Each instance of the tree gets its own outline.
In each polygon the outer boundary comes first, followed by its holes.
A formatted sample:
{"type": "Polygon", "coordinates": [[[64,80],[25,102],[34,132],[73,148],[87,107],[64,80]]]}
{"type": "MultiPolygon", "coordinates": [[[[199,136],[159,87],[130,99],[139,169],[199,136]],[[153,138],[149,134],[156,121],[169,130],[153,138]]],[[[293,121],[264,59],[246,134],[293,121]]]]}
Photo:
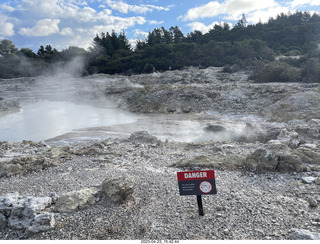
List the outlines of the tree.
{"type": "Polygon", "coordinates": [[[21,55],[27,58],[36,58],[36,54],[29,48],[21,48],[17,53],[17,55],[21,55]]]}
{"type": "Polygon", "coordinates": [[[4,57],[16,54],[18,51],[18,50],[13,43],[13,42],[7,39],[5,39],[0,42],[0,55],[4,57]]]}
{"type": "Polygon", "coordinates": [[[248,26],[248,22],[246,18],[245,14],[242,14],[242,17],[235,26],[236,27],[238,27],[243,28],[248,26]]]}
{"type": "Polygon", "coordinates": [[[37,55],[41,57],[42,56],[44,56],[45,52],[44,46],[42,45],[41,45],[37,53],[37,55]]]}
{"type": "Polygon", "coordinates": [[[171,27],[169,30],[173,39],[174,44],[175,43],[179,43],[179,42],[183,41],[184,37],[183,33],[181,31],[178,27],[179,26],[174,26],[176,27],[171,27]]]}

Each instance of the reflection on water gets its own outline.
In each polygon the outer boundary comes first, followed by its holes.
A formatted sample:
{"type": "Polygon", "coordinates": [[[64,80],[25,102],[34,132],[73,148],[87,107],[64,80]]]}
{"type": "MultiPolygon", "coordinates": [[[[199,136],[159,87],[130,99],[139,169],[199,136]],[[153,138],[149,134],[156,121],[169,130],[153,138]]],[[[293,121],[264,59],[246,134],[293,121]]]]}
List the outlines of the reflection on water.
{"type": "Polygon", "coordinates": [[[124,111],[118,109],[98,108],[86,105],[79,105],[67,102],[62,102],[42,101],[22,106],[21,112],[10,114],[0,117],[0,141],[19,141],[26,140],[39,141],[48,139],[71,131],[77,129],[88,127],[104,126],[109,125],[129,123],[135,122],[137,120],[136,116],[124,111]]]}

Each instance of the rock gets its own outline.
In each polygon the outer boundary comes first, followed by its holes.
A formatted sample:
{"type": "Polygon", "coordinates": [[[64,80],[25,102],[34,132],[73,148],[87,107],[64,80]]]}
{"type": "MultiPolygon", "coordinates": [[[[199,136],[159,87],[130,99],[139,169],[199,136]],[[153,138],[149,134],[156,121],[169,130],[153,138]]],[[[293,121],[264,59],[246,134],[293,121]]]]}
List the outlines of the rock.
{"type": "Polygon", "coordinates": [[[282,129],[278,137],[278,139],[287,145],[291,148],[298,148],[300,144],[304,143],[303,142],[299,137],[299,134],[295,131],[289,131],[285,128],[283,129],[282,129]]]}
{"type": "Polygon", "coordinates": [[[100,196],[105,197],[114,203],[123,203],[131,199],[133,194],[135,185],[135,181],[133,177],[121,177],[117,178],[113,178],[104,180],[101,185],[100,196]]]}
{"type": "Polygon", "coordinates": [[[158,143],[158,141],[157,137],[151,135],[146,131],[138,131],[131,134],[128,140],[134,142],[147,143],[154,144],[158,143]]]}
{"type": "Polygon", "coordinates": [[[220,125],[212,124],[208,124],[205,128],[206,131],[217,133],[218,132],[222,132],[226,131],[226,128],[220,125]]]}
{"type": "Polygon", "coordinates": [[[83,209],[95,203],[93,190],[92,190],[88,188],[87,189],[83,189],[78,191],[73,191],[61,196],[57,199],[55,203],[54,210],[58,212],[72,212],[76,211],[80,209],[83,209]]]}
{"type": "Polygon", "coordinates": [[[313,233],[307,230],[303,229],[292,229],[291,238],[294,240],[320,240],[320,233],[313,233]]]}
{"type": "Polygon", "coordinates": [[[206,156],[197,156],[193,158],[182,159],[168,166],[171,167],[192,169],[203,168],[224,169],[236,169],[243,166],[244,161],[245,157],[241,155],[229,154],[231,155],[226,155],[216,154],[218,155],[206,156]]]}
{"type": "Polygon", "coordinates": [[[0,112],[7,111],[5,112],[12,111],[19,111],[21,107],[18,101],[13,99],[7,99],[1,98],[0,101],[0,112]]]}
{"type": "Polygon", "coordinates": [[[8,161],[0,162],[0,177],[16,175],[17,174],[25,173],[33,171],[40,171],[49,167],[56,166],[62,161],[66,159],[71,159],[67,155],[63,148],[53,148],[41,153],[34,155],[28,155],[18,156],[8,161]]]}
{"type": "Polygon", "coordinates": [[[268,148],[272,150],[288,150],[288,146],[279,140],[270,140],[268,143],[268,148]]]}
{"type": "Polygon", "coordinates": [[[36,216],[38,214],[43,210],[51,205],[51,198],[49,197],[39,197],[21,196],[12,206],[10,216],[9,215],[8,222],[9,226],[18,229],[27,229],[28,227],[36,216]]]}
{"type": "Polygon", "coordinates": [[[0,214],[0,229],[5,228],[7,225],[7,220],[5,216],[1,213],[0,214]]]}
{"type": "Polygon", "coordinates": [[[250,154],[246,157],[244,165],[251,170],[264,171],[268,171],[291,172],[301,172],[305,170],[305,167],[302,163],[302,159],[297,156],[291,154],[286,151],[274,151],[261,148],[250,154]]]}
{"type": "Polygon", "coordinates": [[[33,233],[35,233],[47,231],[51,229],[52,228],[54,228],[55,224],[54,213],[44,212],[43,213],[36,215],[30,225],[28,226],[27,231],[33,233]]]}
{"type": "Polygon", "coordinates": [[[309,197],[307,200],[307,201],[309,204],[309,206],[313,207],[317,207],[318,203],[316,198],[312,197],[309,197]]]}
{"type": "Polygon", "coordinates": [[[303,177],[301,179],[303,183],[307,184],[311,184],[317,180],[317,177],[307,176],[303,177]]]}
{"type": "Polygon", "coordinates": [[[320,165],[320,153],[313,150],[313,149],[305,147],[300,147],[295,150],[294,149],[294,154],[298,156],[302,159],[304,163],[309,164],[315,164],[320,165]]]}
{"type": "MultiPolygon", "coordinates": [[[[21,196],[17,193],[9,193],[4,196],[0,197],[0,226],[4,227],[8,226],[15,229],[19,229],[24,230],[29,228],[31,224],[35,219],[39,218],[39,214],[41,215],[43,210],[47,209],[51,204],[51,198],[47,197],[41,197],[21,196]]],[[[48,227],[44,222],[42,228],[49,229],[53,227],[54,223],[51,223],[48,227]]]]}

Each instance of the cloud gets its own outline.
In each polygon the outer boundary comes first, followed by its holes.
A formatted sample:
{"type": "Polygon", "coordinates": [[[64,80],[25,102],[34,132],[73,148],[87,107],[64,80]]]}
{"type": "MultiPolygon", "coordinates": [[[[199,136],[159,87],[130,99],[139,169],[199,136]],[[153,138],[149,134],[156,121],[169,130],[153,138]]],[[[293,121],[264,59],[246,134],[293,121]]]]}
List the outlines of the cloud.
{"type": "Polygon", "coordinates": [[[42,16],[46,18],[53,18],[56,16],[60,16],[63,12],[62,5],[63,7],[63,2],[62,2],[58,0],[22,0],[21,3],[17,4],[19,11],[27,12],[31,12],[34,16],[42,16]]]}
{"type": "Polygon", "coordinates": [[[20,35],[27,36],[38,36],[36,37],[44,36],[48,36],[59,32],[59,28],[58,23],[59,25],[60,21],[59,19],[41,19],[43,20],[39,20],[36,25],[31,28],[21,28],[19,32],[20,35]]]}
{"type": "MultiPolygon", "coordinates": [[[[221,26],[225,26],[223,25],[227,22],[220,22],[220,23],[215,21],[215,22],[212,23],[208,25],[206,25],[200,22],[193,22],[188,24],[189,27],[194,31],[196,30],[202,32],[202,33],[206,33],[210,31],[209,30],[213,29],[215,25],[221,26]]],[[[232,23],[228,23],[229,26],[232,27],[232,23]]]]}
{"type": "Polygon", "coordinates": [[[142,40],[147,38],[149,33],[147,32],[145,32],[139,29],[136,29],[134,32],[134,38],[142,40]]]}
{"type": "Polygon", "coordinates": [[[189,9],[185,15],[178,17],[184,21],[193,21],[199,19],[210,18],[221,15],[227,15],[226,19],[231,20],[237,20],[241,14],[250,12],[269,8],[279,6],[274,0],[266,0],[262,1],[250,0],[227,0],[221,3],[217,1],[212,1],[204,5],[190,9],[189,9]]]}
{"type": "Polygon", "coordinates": [[[122,1],[120,1],[106,0],[106,4],[111,8],[122,13],[126,14],[130,12],[131,12],[139,14],[145,14],[149,12],[154,12],[152,11],[157,10],[161,11],[163,10],[167,11],[171,8],[167,7],[164,7],[152,5],[144,5],[146,4],[138,5],[131,5],[126,3],[122,1]]]}
{"type": "Polygon", "coordinates": [[[0,36],[13,36],[15,33],[13,27],[15,26],[11,23],[1,23],[0,21],[0,36]]]}
{"type": "Polygon", "coordinates": [[[150,25],[160,25],[164,23],[164,21],[163,21],[149,20],[148,23],[150,25]]]}
{"type": "Polygon", "coordinates": [[[73,35],[73,31],[72,28],[68,27],[66,27],[62,29],[60,33],[61,35],[66,36],[72,36],[73,35]]]}
{"type": "Polygon", "coordinates": [[[184,16],[182,16],[178,17],[185,21],[190,21],[198,19],[201,19],[209,17],[213,17],[219,15],[222,8],[222,5],[218,2],[210,2],[206,4],[199,7],[193,8],[188,10],[187,14],[184,16]]]}
{"type": "Polygon", "coordinates": [[[9,22],[7,22],[7,17],[3,15],[0,12],[0,37],[3,36],[8,37],[6,36],[11,36],[15,35],[14,28],[14,24],[13,24],[9,22]]]}
{"type": "Polygon", "coordinates": [[[263,23],[267,23],[271,17],[276,18],[278,14],[285,13],[287,13],[291,10],[286,7],[278,6],[279,7],[269,8],[264,10],[260,10],[249,13],[251,14],[246,15],[248,22],[252,23],[256,23],[260,22],[263,23]]]}
{"type": "Polygon", "coordinates": [[[318,0],[295,0],[290,3],[288,4],[293,8],[295,8],[307,5],[314,6],[320,6],[320,1],[318,0]]]}
{"type": "Polygon", "coordinates": [[[16,9],[6,4],[1,4],[0,6],[0,10],[1,9],[8,12],[12,12],[16,9]]]}

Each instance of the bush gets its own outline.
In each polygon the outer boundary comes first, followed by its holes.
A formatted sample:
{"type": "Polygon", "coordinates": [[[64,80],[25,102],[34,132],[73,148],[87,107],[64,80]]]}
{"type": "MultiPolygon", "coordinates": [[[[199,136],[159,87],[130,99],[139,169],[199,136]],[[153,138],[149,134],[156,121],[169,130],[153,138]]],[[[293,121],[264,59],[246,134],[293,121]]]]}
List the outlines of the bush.
{"type": "Polygon", "coordinates": [[[299,68],[293,67],[286,63],[277,61],[275,61],[267,64],[258,70],[256,72],[253,77],[254,81],[258,83],[273,82],[297,82],[301,81],[301,72],[299,68]]]}
{"type": "Polygon", "coordinates": [[[311,82],[311,83],[315,82],[319,83],[320,81],[320,63],[318,58],[311,58],[307,60],[305,64],[302,65],[302,72],[303,82],[311,82]]]}

